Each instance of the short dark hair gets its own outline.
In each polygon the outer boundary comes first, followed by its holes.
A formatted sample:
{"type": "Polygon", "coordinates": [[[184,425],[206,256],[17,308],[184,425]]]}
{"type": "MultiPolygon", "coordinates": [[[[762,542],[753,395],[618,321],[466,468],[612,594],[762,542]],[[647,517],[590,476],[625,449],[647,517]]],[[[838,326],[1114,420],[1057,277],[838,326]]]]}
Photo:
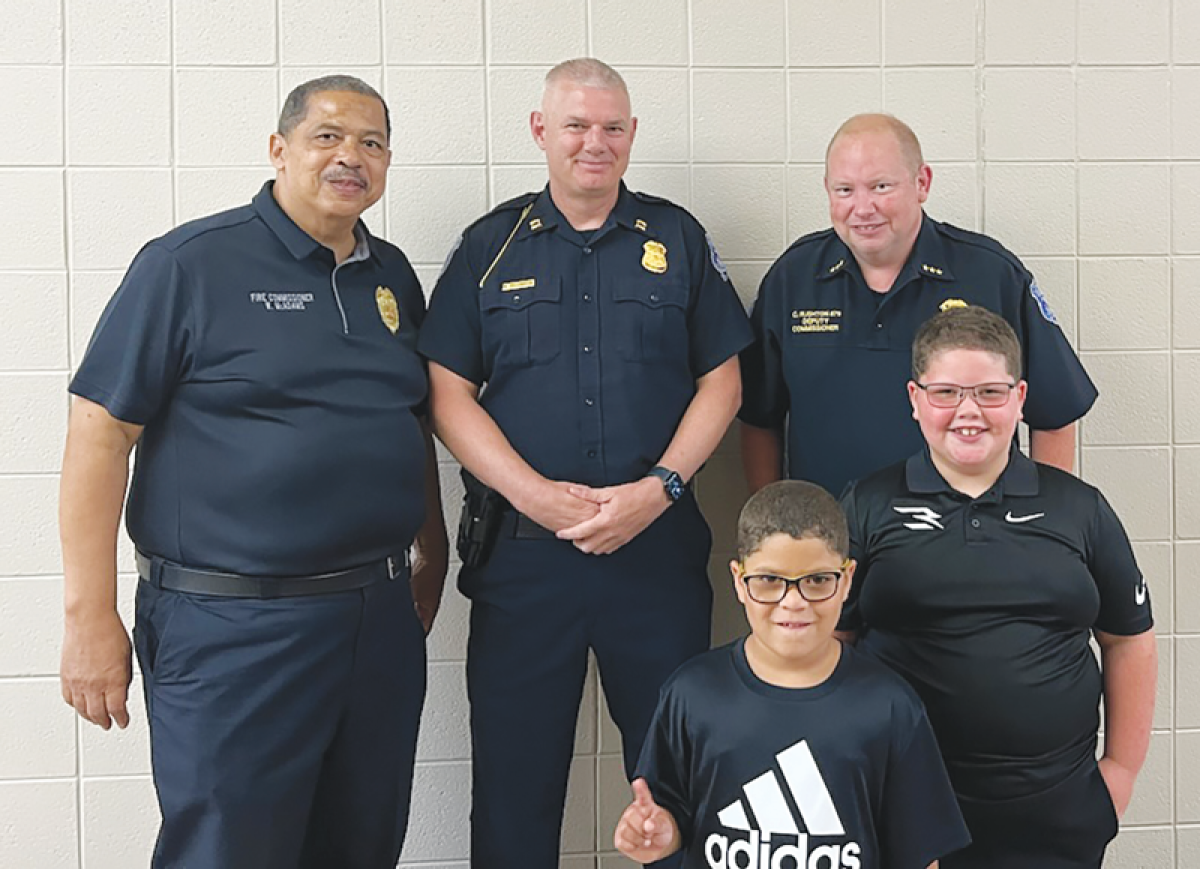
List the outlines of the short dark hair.
{"type": "Polygon", "coordinates": [[[279,118],[277,128],[278,134],[286,138],[307,117],[309,98],[314,94],[324,92],[352,92],[377,99],[383,107],[387,134],[390,139],[391,129],[390,113],[386,101],[373,87],[356,77],[343,74],[332,74],[307,81],[295,87],[285,99],[279,118]]]}
{"type": "Polygon", "coordinates": [[[980,306],[951,307],[931,317],[917,331],[912,348],[912,377],[918,381],[925,373],[934,354],[955,349],[976,350],[992,353],[1003,358],[1009,375],[1019,381],[1022,376],[1022,353],[1019,340],[1009,323],[996,314],[980,306]]]}
{"type": "Polygon", "coordinates": [[[783,534],[796,539],[810,538],[820,540],[836,555],[846,559],[849,552],[849,535],[846,519],[837,501],[825,489],[813,483],[797,480],[784,480],[769,484],[750,497],[741,511],[738,522],[738,556],[743,561],[759,550],[766,539],[775,534],[783,534]]]}

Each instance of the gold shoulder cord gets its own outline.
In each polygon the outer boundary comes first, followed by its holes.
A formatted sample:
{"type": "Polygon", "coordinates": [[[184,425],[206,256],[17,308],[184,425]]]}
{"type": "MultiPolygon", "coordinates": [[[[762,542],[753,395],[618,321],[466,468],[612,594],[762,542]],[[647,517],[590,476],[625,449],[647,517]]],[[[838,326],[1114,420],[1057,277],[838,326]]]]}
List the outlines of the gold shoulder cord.
{"type": "Polygon", "coordinates": [[[482,289],[486,281],[504,254],[516,233],[532,208],[534,203],[530,202],[522,211],[515,225],[501,248],[479,282],[478,287],[482,289]]]}

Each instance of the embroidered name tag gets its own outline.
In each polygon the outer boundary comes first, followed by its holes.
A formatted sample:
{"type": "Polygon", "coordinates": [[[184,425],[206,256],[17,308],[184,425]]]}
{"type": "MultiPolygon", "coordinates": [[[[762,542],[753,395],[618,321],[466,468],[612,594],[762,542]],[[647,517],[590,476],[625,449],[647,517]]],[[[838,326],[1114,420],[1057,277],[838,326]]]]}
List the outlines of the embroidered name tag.
{"type": "Polygon", "coordinates": [[[527,279],[503,282],[501,288],[501,292],[508,292],[534,288],[536,284],[536,278],[527,279]]]}
{"type": "Polygon", "coordinates": [[[311,293],[284,293],[262,292],[251,292],[248,297],[252,303],[261,304],[269,311],[303,311],[307,309],[307,305],[313,302],[315,296],[311,293]]]}
{"type": "Polygon", "coordinates": [[[842,311],[838,309],[803,309],[791,311],[792,324],[791,329],[793,334],[812,333],[827,333],[840,331],[842,311]]]}

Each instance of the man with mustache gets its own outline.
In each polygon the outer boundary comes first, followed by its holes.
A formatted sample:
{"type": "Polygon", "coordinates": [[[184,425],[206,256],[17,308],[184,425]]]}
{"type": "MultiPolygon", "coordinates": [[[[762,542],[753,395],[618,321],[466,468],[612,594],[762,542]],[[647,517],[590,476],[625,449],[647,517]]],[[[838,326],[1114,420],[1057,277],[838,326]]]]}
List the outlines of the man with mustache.
{"type": "Polygon", "coordinates": [[[469,496],[461,548],[465,563],[458,585],[472,601],[467,667],[473,746],[472,868],[558,867],[559,833],[578,712],[590,651],[594,651],[612,717],[621,731],[627,774],[632,772],[663,681],[680,663],[709,646],[711,595],[706,569],[712,537],[688,484],[719,442],[739,404],[738,352],[751,340],[745,315],[717,254],[693,216],[665,200],[628,190],[623,183],[636,128],[625,83],[614,69],[595,59],[581,58],[556,65],[547,75],[541,109],[531,114],[531,134],[548,162],[549,186],[501,205],[468,228],[437,283],[419,345],[430,366],[432,416],[437,434],[465,467],[469,496]],[[494,519],[491,537],[475,552],[476,529],[494,519]]]}
{"type": "Polygon", "coordinates": [[[138,447],[126,514],[139,569],[134,640],[145,687],[154,778],[163,817],[152,866],[213,869],[392,868],[404,839],[419,718],[425,690],[425,643],[440,597],[448,559],[431,437],[424,419],[428,383],[414,344],[425,306],[417,279],[402,251],[370,234],[359,217],[383,194],[390,157],[388,109],[375,89],[350,76],[329,76],[297,86],[285,102],[269,151],[276,174],[248,205],[185,224],[143,247],[105,311],[76,377],[60,494],[66,617],[61,674],[64,699],[92,724],[126,726],[132,648],[116,608],[116,544],[130,452],[138,447]]]}
{"type": "Polygon", "coordinates": [[[1014,329],[1023,345],[1029,392],[1025,409],[1033,459],[1071,471],[1075,448],[1075,421],[1087,412],[1098,393],[1066,339],[1034,277],[1015,256],[991,238],[930,219],[922,210],[932,183],[932,170],[924,161],[918,139],[908,126],[891,115],[867,114],[851,117],[834,134],[827,149],[825,184],[833,227],[801,237],[775,262],[762,283],[752,316],[758,341],[742,358],[744,403],[740,412],[743,464],[752,491],[784,476],[816,482],[837,495],[849,482],[919,451],[923,442],[906,397],[912,341],[918,327],[939,310],[968,305],[981,306],[1001,315],[1014,329]],[[838,406],[836,420],[811,409],[838,406]]]}

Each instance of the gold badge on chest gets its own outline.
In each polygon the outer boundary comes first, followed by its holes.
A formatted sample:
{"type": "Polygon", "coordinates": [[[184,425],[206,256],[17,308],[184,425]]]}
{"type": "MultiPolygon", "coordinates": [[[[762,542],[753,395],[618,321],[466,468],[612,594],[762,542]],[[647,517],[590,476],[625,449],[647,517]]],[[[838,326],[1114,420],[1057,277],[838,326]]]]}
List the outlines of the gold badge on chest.
{"type": "Polygon", "coordinates": [[[644,243],[643,248],[644,252],[641,263],[644,268],[652,273],[661,274],[665,273],[668,268],[665,245],[657,241],[649,240],[644,243]]]}
{"type": "Polygon", "coordinates": [[[396,334],[400,327],[400,315],[397,300],[390,289],[382,286],[378,286],[375,295],[378,310],[382,321],[392,334],[396,334]]]}

